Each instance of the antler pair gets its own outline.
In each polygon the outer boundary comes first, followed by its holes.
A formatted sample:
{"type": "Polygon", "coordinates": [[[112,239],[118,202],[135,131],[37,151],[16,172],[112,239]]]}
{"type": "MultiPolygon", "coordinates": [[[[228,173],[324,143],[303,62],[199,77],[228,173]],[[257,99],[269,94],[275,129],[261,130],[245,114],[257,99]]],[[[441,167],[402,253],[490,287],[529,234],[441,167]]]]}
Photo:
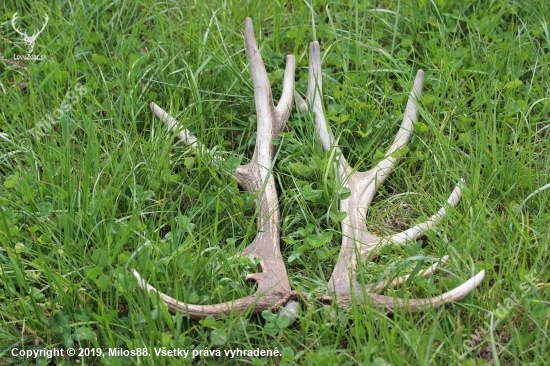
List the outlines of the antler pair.
{"type": "MultiPolygon", "coordinates": [[[[269,81],[254,35],[251,18],[245,20],[245,42],[252,75],[258,126],[256,146],[250,163],[238,167],[233,176],[243,189],[260,193],[255,202],[258,213],[257,222],[258,232],[254,240],[242,253],[246,256],[250,254],[260,259],[261,272],[249,275],[247,279],[256,281],[258,285],[254,295],[215,305],[193,305],[179,301],[160,292],[143,280],[137,271],[133,271],[140,287],[151,293],[157,293],[167,305],[170,311],[187,314],[191,319],[199,319],[210,315],[216,317],[233,312],[250,311],[254,313],[285,306],[291,318],[297,313],[296,293],[292,291],[280,249],[280,213],[274,176],[271,171],[275,150],[272,141],[284,128],[291,112],[294,93],[300,111],[312,111],[319,137],[325,150],[334,149],[337,159],[338,176],[342,185],[350,189],[351,196],[340,201],[340,211],[348,213],[342,224],[343,237],[341,251],[328,287],[327,295],[318,300],[325,301],[336,300],[338,305],[345,308],[350,306],[352,299],[359,301],[368,301],[373,305],[391,310],[397,307],[415,311],[462,299],[480,283],[484,276],[484,270],[453,290],[433,298],[413,300],[406,300],[375,294],[388,284],[384,283],[361,286],[357,281],[355,273],[357,256],[368,257],[377,246],[392,243],[405,243],[421,236],[428,230],[433,229],[445,212],[445,207],[426,222],[386,239],[382,239],[368,232],[364,220],[368,208],[377,190],[394,167],[396,159],[392,154],[405,145],[410,137],[418,110],[414,101],[420,95],[424,72],[418,72],[401,127],[385,158],[372,169],[366,172],[354,172],[337,146],[322,109],[322,81],[320,63],[320,51],[318,41],[310,44],[309,80],[306,103],[294,90],[295,58],[291,55],[287,55],[282,95],[276,107],[273,103],[269,81]]],[[[201,151],[206,150],[188,131],[179,127],[178,122],[155,104],[150,103],[154,113],[187,144],[201,151]]],[[[459,202],[461,191],[457,186],[448,200],[449,205],[454,206],[459,202]]],[[[435,264],[422,274],[426,276],[435,271],[435,264]]],[[[402,284],[407,277],[395,279],[391,284],[402,284]]]]}

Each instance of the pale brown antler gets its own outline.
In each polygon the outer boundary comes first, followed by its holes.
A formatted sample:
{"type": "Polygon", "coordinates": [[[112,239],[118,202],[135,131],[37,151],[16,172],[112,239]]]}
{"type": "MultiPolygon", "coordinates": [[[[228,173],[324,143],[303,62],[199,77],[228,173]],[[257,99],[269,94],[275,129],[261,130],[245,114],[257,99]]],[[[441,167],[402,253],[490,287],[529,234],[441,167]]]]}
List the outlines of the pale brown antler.
{"type": "MultiPolygon", "coordinates": [[[[396,159],[393,154],[405,145],[411,136],[418,111],[415,100],[420,96],[424,72],[419,70],[415,79],[414,86],[406,108],[402,124],[384,159],[369,171],[363,172],[353,171],[335,141],[322,109],[322,76],[320,62],[320,48],[318,42],[311,42],[310,47],[309,78],[306,102],[295,92],[296,102],[301,111],[312,111],[319,138],[325,150],[334,149],[337,162],[338,177],[342,186],[351,190],[351,197],[340,200],[340,211],[348,214],[342,222],[342,245],[338,259],[329,282],[328,294],[320,300],[335,299],[340,307],[349,308],[353,298],[357,301],[368,300],[371,305],[391,311],[396,308],[417,311],[438,306],[451,301],[459,301],[476,288],[484,277],[485,273],[481,271],[472,278],[454,289],[436,297],[424,299],[403,299],[375,294],[387,285],[401,285],[407,277],[401,277],[390,283],[384,283],[361,286],[356,279],[357,255],[367,259],[378,246],[394,243],[404,244],[423,235],[426,231],[434,228],[446,211],[443,207],[426,222],[386,239],[381,238],[368,231],[365,222],[366,212],[375,195],[378,188],[384,181],[395,165],[396,159]]],[[[447,201],[449,205],[455,206],[460,199],[461,189],[457,186],[447,201]]],[[[436,266],[432,265],[422,276],[428,276],[434,271],[436,266]]]]}
{"type": "MultiPolygon", "coordinates": [[[[216,317],[233,312],[243,312],[247,311],[258,312],[287,304],[291,291],[288,276],[280,250],[280,230],[279,226],[280,216],[275,180],[271,172],[273,162],[274,148],[271,141],[278,136],[285,126],[289,116],[293,101],[295,60],[293,55],[287,56],[282,95],[277,106],[273,105],[270,83],[255,39],[251,18],[245,20],[245,43],[253,81],[258,127],[255,150],[250,163],[238,167],[235,172],[235,178],[243,189],[260,193],[256,199],[258,232],[254,240],[242,253],[246,256],[250,254],[260,259],[261,272],[246,277],[257,282],[257,291],[253,295],[232,301],[213,305],[195,305],[184,303],[164,294],[145,282],[135,270],[133,272],[138,281],[140,287],[151,293],[158,293],[171,311],[187,314],[191,319],[199,319],[210,315],[216,317]]],[[[176,121],[159,107],[152,103],[151,107],[157,116],[164,120],[171,129],[179,132],[179,136],[185,143],[193,146],[201,151],[206,151],[187,130],[178,130],[176,121]]]]}

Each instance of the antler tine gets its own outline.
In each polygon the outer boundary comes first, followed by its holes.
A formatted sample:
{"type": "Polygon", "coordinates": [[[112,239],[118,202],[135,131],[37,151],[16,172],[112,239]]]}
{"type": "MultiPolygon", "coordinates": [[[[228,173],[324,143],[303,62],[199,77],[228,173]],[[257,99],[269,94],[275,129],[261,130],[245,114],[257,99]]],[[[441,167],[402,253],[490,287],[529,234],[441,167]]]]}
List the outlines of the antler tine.
{"type": "MultiPolygon", "coordinates": [[[[249,275],[247,279],[255,280],[258,286],[255,294],[236,300],[213,305],[192,305],[177,300],[159,291],[150,285],[134,270],[133,274],[137,279],[140,287],[150,293],[157,293],[172,312],[181,312],[193,319],[199,319],[210,315],[216,317],[233,312],[243,312],[247,311],[258,312],[287,304],[290,298],[290,284],[280,249],[280,231],[279,227],[280,215],[275,180],[271,172],[274,149],[271,142],[285,126],[292,106],[292,99],[294,84],[295,61],[293,56],[287,56],[282,96],[276,108],[273,103],[269,81],[254,35],[251,18],[245,20],[245,43],[251,71],[254,88],[254,95],[258,124],[256,146],[250,163],[238,167],[235,172],[235,176],[240,186],[247,190],[261,192],[256,199],[256,206],[258,211],[257,222],[258,233],[252,243],[243,251],[243,255],[251,254],[260,259],[261,272],[249,275]]],[[[153,102],[151,106],[157,116],[163,120],[171,130],[178,132],[178,136],[186,143],[202,151],[206,151],[189,131],[177,128],[177,122],[153,102]]],[[[294,308],[290,306],[289,312],[294,308]]]]}
{"type": "Polygon", "coordinates": [[[423,70],[418,70],[416,77],[415,77],[413,89],[407,103],[406,109],[404,114],[404,118],[399,130],[396,135],[392,144],[386,153],[385,158],[376,165],[373,169],[376,173],[376,185],[377,187],[383,183],[394,167],[397,159],[394,155],[396,151],[405,146],[412,135],[413,129],[413,124],[417,121],[418,108],[416,104],[416,99],[421,95],[424,76],[423,70]]]}
{"type": "MultiPolygon", "coordinates": [[[[437,213],[431,216],[428,220],[423,223],[415,225],[415,226],[397,234],[392,235],[391,237],[383,241],[384,242],[396,244],[406,244],[406,243],[424,236],[427,231],[434,230],[443,217],[447,213],[446,207],[443,206],[437,213]]],[[[447,200],[448,206],[455,207],[459,203],[461,196],[461,189],[459,185],[457,185],[447,200]]],[[[461,183],[463,183],[464,179],[460,179],[461,183]]]]}
{"type": "MultiPolygon", "coordinates": [[[[408,278],[410,278],[410,275],[405,275],[392,279],[394,280],[387,280],[376,283],[373,283],[365,286],[368,292],[378,293],[382,290],[387,287],[394,287],[403,285],[408,278]]],[[[439,267],[439,263],[434,263],[420,275],[423,277],[428,277],[434,273],[439,267]]],[[[440,263],[444,263],[449,260],[449,256],[445,255],[447,256],[442,257],[440,263]]]]}
{"type": "Polygon", "coordinates": [[[203,146],[192,133],[188,130],[182,127],[176,119],[172,117],[165,111],[163,109],[153,102],[151,102],[150,107],[158,119],[159,118],[162,122],[164,122],[169,130],[175,133],[177,133],[177,137],[186,145],[205,155],[210,154],[210,150],[203,146]]]}
{"type": "MultiPolygon", "coordinates": [[[[288,121],[293,104],[294,85],[295,69],[295,59],[293,55],[286,55],[286,65],[284,74],[282,92],[281,97],[275,109],[275,113],[277,121],[288,121]]],[[[283,130],[284,125],[279,122],[277,125],[277,134],[283,130]]]]}
{"type": "MultiPolygon", "coordinates": [[[[424,74],[422,70],[418,71],[410,97],[408,101],[402,124],[383,160],[370,170],[365,172],[353,172],[339,148],[334,145],[334,138],[322,110],[322,79],[320,63],[320,51],[318,42],[311,42],[310,47],[309,74],[307,103],[295,92],[296,102],[301,111],[313,111],[316,128],[324,150],[335,149],[338,156],[338,175],[342,185],[350,189],[351,195],[346,199],[340,200],[340,211],[348,213],[342,224],[342,243],[340,253],[329,282],[328,293],[336,296],[339,307],[350,307],[352,296],[359,300],[370,299],[373,305],[391,310],[398,308],[416,311],[441,305],[448,302],[460,300],[478,286],[484,276],[484,270],[454,289],[434,298],[408,300],[379,295],[374,293],[387,285],[398,285],[404,282],[405,277],[397,279],[391,283],[387,282],[362,286],[357,281],[355,271],[357,264],[357,255],[368,256],[379,245],[394,242],[404,243],[424,234],[426,230],[432,229],[446,212],[444,207],[424,223],[384,240],[369,232],[364,221],[367,210],[378,188],[385,180],[395,165],[397,158],[393,155],[408,142],[413,130],[413,124],[416,120],[418,111],[415,100],[420,96],[424,74]]],[[[448,201],[451,206],[456,206],[460,197],[460,188],[456,187],[448,201]]],[[[426,276],[435,272],[436,264],[422,274],[426,276]]]]}
{"type": "MultiPolygon", "coordinates": [[[[385,309],[390,312],[399,309],[407,310],[412,312],[423,311],[430,308],[434,308],[450,302],[457,302],[461,300],[473,291],[482,281],[485,275],[484,269],[465,282],[451,290],[438,296],[422,299],[407,299],[390,297],[368,292],[363,294],[371,300],[371,304],[377,307],[385,309]]],[[[348,307],[351,303],[351,298],[339,299],[338,303],[348,307]]],[[[363,290],[356,287],[355,295],[359,297],[363,290]]]]}

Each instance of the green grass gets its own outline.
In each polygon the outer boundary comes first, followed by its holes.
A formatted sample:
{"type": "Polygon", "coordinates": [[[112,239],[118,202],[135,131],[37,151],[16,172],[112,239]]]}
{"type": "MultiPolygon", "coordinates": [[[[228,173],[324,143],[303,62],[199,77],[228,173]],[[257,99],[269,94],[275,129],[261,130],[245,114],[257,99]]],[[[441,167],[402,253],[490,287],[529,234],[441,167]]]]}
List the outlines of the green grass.
{"type": "MultiPolygon", "coordinates": [[[[268,349],[281,351],[283,357],[195,357],[195,364],[444,365],[542,365],[550,358],[549,262],[550,255],[550,6],[543,1],[402,1],[318,3],[258,1],[246,6],[236,2],[126,1],[21,2],[7,0],[2,3],[0,55],[0,365],[36,362],[11,356],[11,350],[72,347],[137,349],[236,350],[268,349]],[[460,283],[482,268],[488,276],[476,291],[460,303],[416,314],[398,313],[391,316],[360,303],[333,319],[318,304],[303,305],[299,320],[290,327],[266,313],[256,317],[246,314],[195,322],[168,313],[164,305],[142,293],[128,270],[136,267],[151,283],[177,299],[206,305],[252,294],[255,285],[243,279],[256,268],[254,261],[238,254],[255,236],[254,194],[240,191],[234,180],[179,143],[149,111],[148,102],[155,101],[226,159],[224,170],[249,160],[253,150],[256,126],[252,87],[242,34],[245,16],[251,16],[276,98],[280,92],[285,54],[294,53],[298,64],[296,89],[306,91],[308,46],[315,36],[322,44],[326,109],[334,132],[353,166],[364,171],[380,160],[398,128],[415,72],[420,68],[426,71],[420,118],[406,153],[370,208],[367,225],[376,234],[391,234],[424,220],[439,208],[461,176],[466,182],[462,202],[446,216],[437,232],[409,247],[384,249],[377,261],[360,264],[359,277],[369,282],[410,272],[418,265],[417,256],[440,258],[448,253],[452,259],[431,279],[415,279],[406,288],[387,293],[412,297],[435,295],[460,283]],[[14,60],[14,55],[27,54],[24,42],[11,26],[11,17],[18,10],[20,29],[39,28],[46,12],[50,22],[37,39],[33,53],[46,56],[44,61],[14,60]],[[58,119],[36,139],[30,132],[57,110],[58,119]]],[[[312,298],[323,293],[337,256],[341,234],[336,216],[337,200],[329,155],[321,150],[310,116],[292,112],[275,167],[282,213],[282,248],[293,288],[312,298]],[[326,233],[327,242],[319,249],[316,237],[326,233]]],[[[38,360],[38,364],[161,364],[192,364],[193,358],[153,357],[73,357],[38,360]]]]}

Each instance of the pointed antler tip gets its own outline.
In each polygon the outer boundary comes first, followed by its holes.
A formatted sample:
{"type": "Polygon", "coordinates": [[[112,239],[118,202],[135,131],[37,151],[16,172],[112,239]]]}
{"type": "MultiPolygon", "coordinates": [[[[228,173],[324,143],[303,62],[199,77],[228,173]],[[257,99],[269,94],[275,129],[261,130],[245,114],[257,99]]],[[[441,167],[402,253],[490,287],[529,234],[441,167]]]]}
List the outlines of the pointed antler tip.
{"type": "Polygon", "coordinates": [[[150,108],[153,112],[158,118],[163,119],[165,114],[168,114],[162,108],[153,102],[151,102],[149,106],[150,106],[150,108]]]}
{"type": "Polygon", "coordinates": [[[483,270],[479,272],[475,277],[480,283],[484,278],[485,276],[485,270],[483,270]]]}
{"type": "MultiPolygon", "coordinates": [[[[424,75],[425,75],[423,70],[421,69],[420,68],[417,72],[415,79],[415,88],[417,83],[422,83],[424,79],[424,75]]],[[[421,85],[418,86],[421,88],[421,85]]],[[[420,88],[419,93],[421,90],[420,88]]]]}
{"type": "Polygon", "coordinates": [[[316,51],[320,49],[320,46],[319,41],[314,41],[310,43],[310,52],[313,52],[313,50],[317,50],[316,51]]]}
{"type": "Polygon", "coordinates": [[[245,33],[246,33],[252,30],[253,31],[252,19],[249,17],[248,16],[245,20],[245,33]]]}
{"type": "Polygon", "coordinates": [[[254,30],[251,17],[247,17],[245,20],[244,35],[246,48],[248,52],[251,49],[256,49],[258,48],[256,40],[254,34],[254,30]]]}
{"type": "Polygon", "coordinates": [[[461,299],[473,291],[476,287],[480,285],[483,280],[485,276],[485,270],[481,270],[480,272],[475,275],[467,281],[453,290],[459,293],[460,293],[464,295],[453,301],[461,300],[459,299],[461,299]]]}

